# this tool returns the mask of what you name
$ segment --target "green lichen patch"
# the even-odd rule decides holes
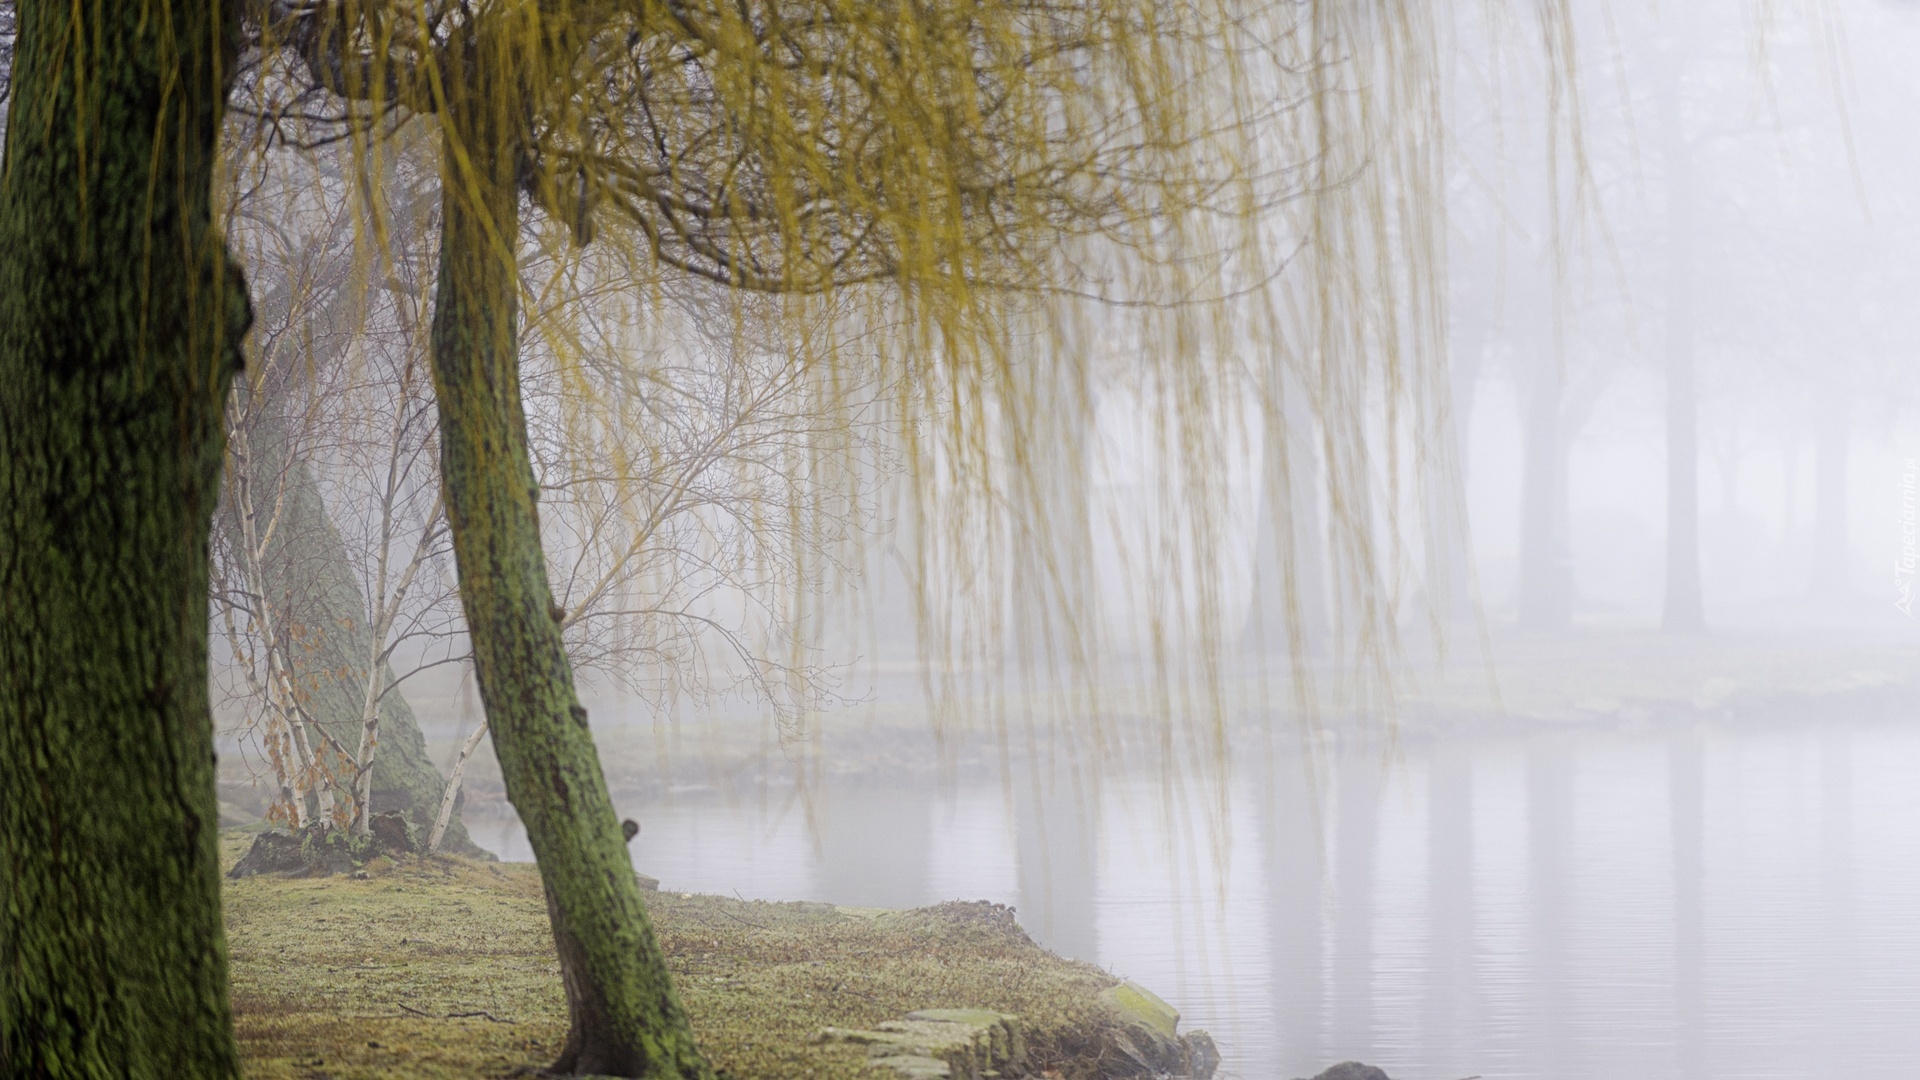
[[[1102,997],[1129,1025],[1143,1027],[1153,1034],[1168,1039],[1176,1039],[1179,1013],[1151,991],[1132,982],[1125,982],[1104,991]]]
[[[551,1062],[566,1034],[565,1004],[537,870],[530,865],[485,863],[453,858],[381,860],[367,864],[367,879],[255,877],[227,881],[224,894],[237,1028],[249,1078],[501,1077]],[[666,893],[647,893],[646,903],[702,1049],[723,1076],[809,1080],[894,1076],[874,1068],[863,1045],[823,1037],[826,1028],[874,1029],[922,1010],[987,1010],[1021,1016],[1029,1070],[1085,1077],[1114,1020],[1102,994],[1117,981],[1093,966],[1063,960],[1030,942],[1005,908],[964,902],[899,912]],[[233,833],[224,839],[227,865],[237,861],[251,837]]]
[[[905,1080],[981,1080],[986,1077],[1017,1076],[1026,1072],[1025,1044],[1019,1016],[976,1009],[931,1009],[912,1012],[903,1019],[883,1022],[871,1030],[828,1028],[823,1033],[828,1039],[866,1046],[869,1058]]]

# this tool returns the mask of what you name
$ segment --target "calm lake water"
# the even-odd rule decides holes
[[[673,890],[906,907],[959,898],[1010,903],[1039,940],[1153,988],[1220,1041],[1224,1076],[1288,1080],[1349,1058],[1381,1065],[1397,1080],[1891,1077],[1920,1077],[1920,729],[1835,723],[1823,726],[1630,733],[1582,731],[1404,746],[1389,764],[1374,747],[1332,753],[1312,785],[1299,759],[1283,759],[1232,782],[1224,817],[1163,793],[1154,780],[1108,785],[1089,814],[1070,796],[1010,797],[999,784],[830,791],[818,841],[799,808],[690,795],[620,808],[644,823],[635,862]],[[468,814],[474,838],[511,860],[531,857],[516,821]]]

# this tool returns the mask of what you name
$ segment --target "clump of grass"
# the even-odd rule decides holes
[[[236,1025],[248,1076],[257,1078],[498,1077],[542,1066],[554,1058],[567,1031],[565,1001],[536,868],[437,857],[369,863],[365,880],[342,877],[295,879],[261,876],[226,883],[225,903]],[[823,1027],[865,1027],[926,1008],[983,1008],[1018,1014],[1025,1020],[1036,1066],[1070,1077],[1092,1070],[1086,1053],[1111,1021],[1097,996],[1118,981],[1095,967],[1062,959],[1031,942],[1002,907],[956,903],[903,912],[664,893],[648,893],[647,904],[702,1049],[723,1076],[820,1080],[878,1076],[859,1046],[820,1040]],[[235,832],[225,839],[229,865],[238,858],[250,836]]]

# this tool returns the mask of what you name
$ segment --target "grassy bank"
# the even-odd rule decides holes
[[[566,1034],[565,1005],[535,867],[438,858],[397,864],[376,859],[364,879],[255,877],[227,882],[225,897],[236,1023],[249,1078],[464,1078],[509,1076],[550,1062]],[[902,912],[655,892],[648,905],[701,1045],[725,1077],[807,1080],[891,1076],[870,1064],[864,1046],[819,1038],[824,1027],[865,1028],[925,1008],[982,1008],[1017,1014],[1026,1022],[1033,1072],[1072,1078],[1097,1071],[1088,1050],[1113,1022],[1100,997],[1118,981],[1090,965],[1066,961],[1032,944],[1003,907],[958,903]],[[237,831],[226,838],[228,864],[236,861],[251,837]]]

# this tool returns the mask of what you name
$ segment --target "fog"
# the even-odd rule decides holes
[[[1439,611],[1447,659],[1435,659],[1426,574],[1448,572],[1411,525],[1403,543],[1401,693],[1389,716],[1330,711],[1309,722],[1275,721],[1294,669],[1256,648],[1261,483],[1255,454],[1237,460],[1206,573],[1217,574],[1233,719],[1228,768],[1170,772],[1147,731],[1099,777],[1050,760],[1093,751],[1019,705],[964,699],[950,708],[1012,714],[1011,735],[961,724],[959,745],[923,738],[907,578],[883,566],[858,586],[870,621],[851,633],[850,708],[813,719],[812,739],[771,758],[713,750],[692,717],[655,736],[683,767],[625,797],[647,823],[638,858],[673,887],[893,906],[977,896],[1016,905],[1026,928],[1060,951],[1154,985],[1222,1042],[1229,1075],[1290,1078],[1351,1058],[1412,1078],[1906,1076],[1920,988],[1920,846],[1911,595],[1916,477],[1920,131],[1914,125],[1920,9],[1854,2],[1756,25],[1730,6],[1656,12],[1634,4],[1579,10],[1579,160],[1563,158],[1557,199],[1535,187],[1548,154],[1538,116],[1510,97],[1495,117],[1471,48],[1460,46],[1447,179],[1451,402],[1471,559],[1470,600]],[[1157,463],[1140,395],[1102,393],[1084,469],[1093,603],[1110,657],[1101,672],[1115,709],[1153,713],[1147,628],[1179,621],[1139,578],[1156,543]],[[1692,427],[1698,490],[1676,507],[1670,489],[1673,424]],[[1308,666],[1338,684],[1341,649],[1310,641]],[[1670,545],[1671,514],[1697,519],[1697,551]],[[504,823],[474,833],[508,854],[517,842]],[[792,763],[801,762],[811,813],[788,796]],[[1306,568],[1309,588],[1328,589],[1325,567]],[[1046,680],[1015,661],[1009,681]]]
[[[1404,1079],[1910,1076],[1920,1048],[1919,628],[1913,611],[1920,477],[1920,5],[1876,1],[1578,5],[1546,44],[1532,15],[1464,4],[1436,23],[1439,97],[1433,108],[1435,251],[1395,268],[1439,298],[1433,312],[1377,316],[1439,338],[1436,362],[1406,362],[1413,416],[1373,383],[1349,415],[1312,363],[1273,376],[1261,350],[1288,348],[1313,320],[1284,299],[1270,331],[1182,345],[1230,354],[1219,397],[1192,406],[1153,374],[1146,323],[1108,312],[1050,344],[1080,349],[1073,377],[1034,391],[1040,417],[977,458],[933,438],[922,448],[861,409],[888,399],[872,386],[830,399],[786,370],[777,344],[696,339],[719,305],[699,290],[667,295],[645,341],[624,314],[569,345],[533,345],[529,397],[555,590],[617,809],[642,824],[633,858],[668,890],[899,908],[967,898],[1007,903],[1042,944],[1154,988],[1221,1043],[1223,1075],[1284,1080],[1357,1059]],[[422,553],[424,587],[390,657],[432,760],[476,845],[512,862],[533,858],[487,742],[453,607],[453,570],[421,485],[412,525],[359,546]],[[582,482],[577,466],[650,417],[595,414],[595,449],[581,450],[564,352],[605,346],[692,405],[617,477]],[[253,660],[232,630],[220,673],[228,810],[253,818],[272,809]],[[711,456],[729,461],[685,515],[651,478]],[[342,450],[312,452],[329,513],[352,503]],[[1260,239],[1289,252],[1310,234],[1282,211]],[[997,469],[967,517],[941,500],[980,476]],[[621,552],[644,517],[654,549],[636,566]],[[735,385],[783,386],[748,409]],[[795,435],[824,403],[847,412]],[[1268,377],[1297,396],[1257,404]]]

